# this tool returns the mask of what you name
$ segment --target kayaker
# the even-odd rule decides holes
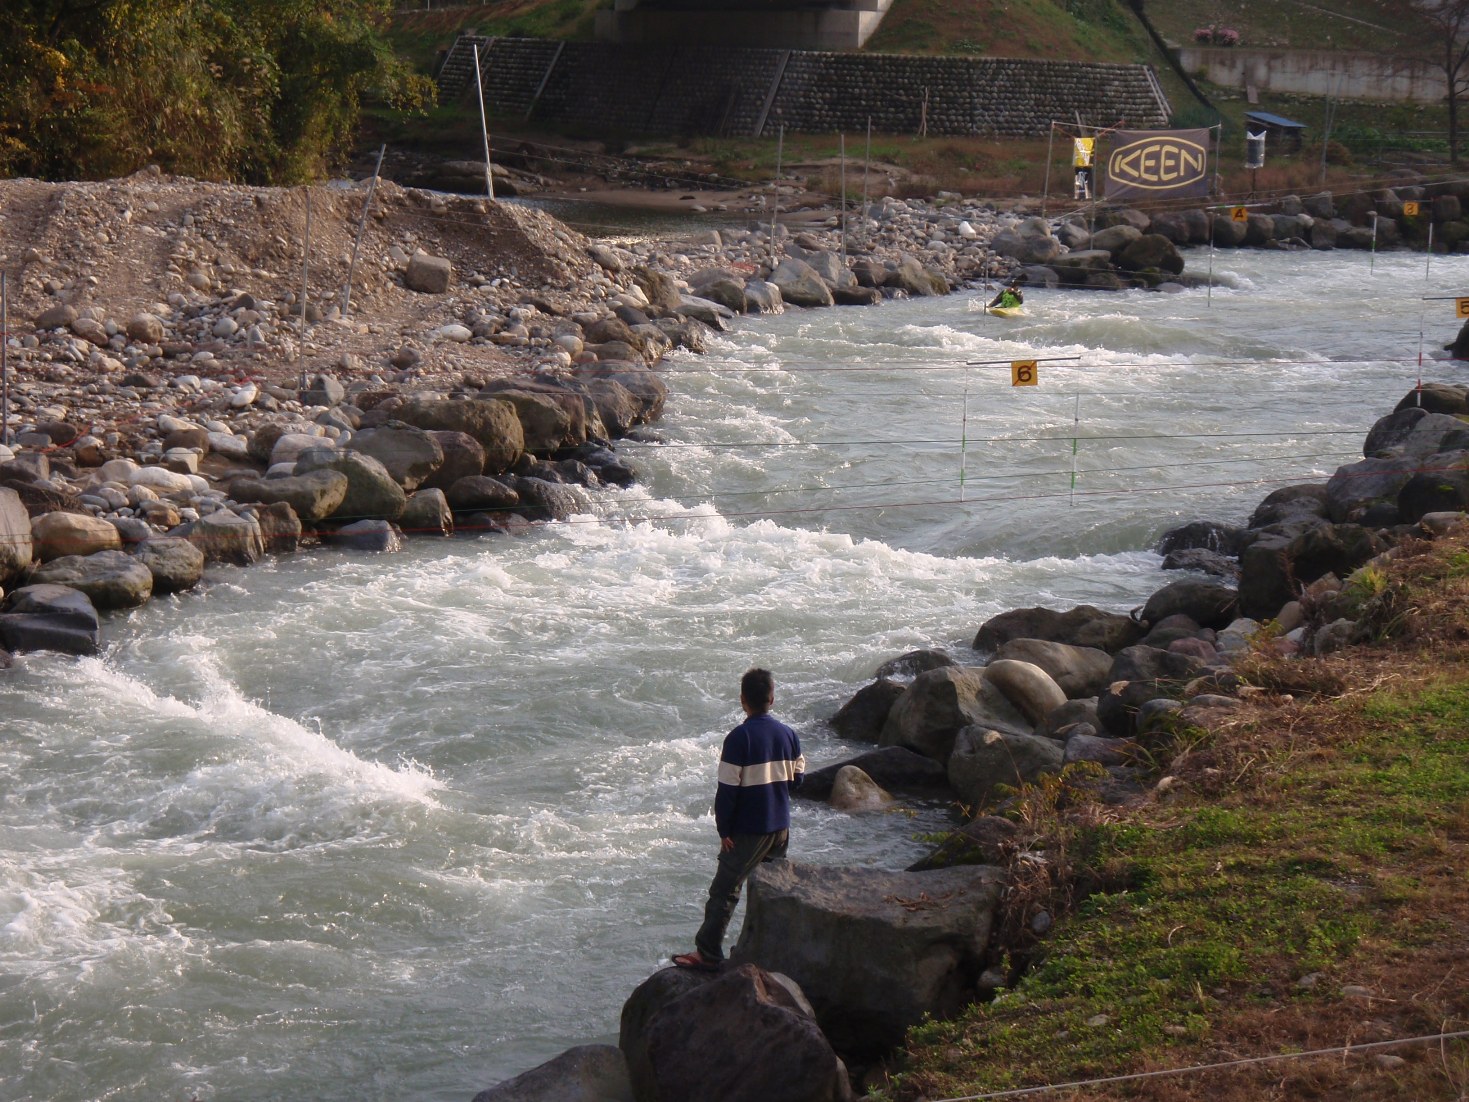
[[[1017,282],[1011,282],[989,304],[990,309],[996,308],[1013,309],[1022,305],[1024,300],[1022,292]]]

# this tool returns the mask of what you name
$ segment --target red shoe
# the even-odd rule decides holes
[[[722,962],[704,958],[700,952],[696,950],[692,952],[674,955],[671,959],[677,967],[694,971],[709,972],[717,972]]]

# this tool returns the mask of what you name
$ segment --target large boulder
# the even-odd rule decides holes
[[[514,476],[506,480],[507,485],[515,492],[519,499],[517,510],[529,520],[564,521],[579,513],[585,506],[582,498],[575,488],[536,477]]]
[[[999,690],[1032,727],[1041,722],[1050,712],[1066,703],[1067,695],[1047,672],[1039,666],[1025,661],[995,658],[984,669],[985,680]]]
[[[1247,530],[1259,529],[1274,525],[1290,523],[1305,519],[1325,519],[1328,511],[1326,484],[1297,484],[1283,487],[1266,496],[1253,512],[1247,524]],[[1242,550],[1247,541],[1243,537],[1234,549],[1236,553]]]
[[[390,421],[382,425],[356,432],[346,446],[350,450],[365,454],[377,460],[397,484],[406,491],[416,490],[444,463],[444,451],[434,433],[397,421]]]
[[[1045,640],[1020,638],[1009,640],[998,647],[995,658],[1030,663],[1045,671],[1069,699],[1095,696],[1106,685],[1113,657],[1105,651],[1094,647],[1079,647]]]
[[[117,528],[105,519],[81,513],[50,512],[25,522],[35,557],[43,563],[64,556],[87,555],[106,550],[121,550],[121,540]],[[21,517],[26,516],[22,506]]]
[[[203,553],[185,538],[156,535],[140,542],[130,549],[130,555],[148,570],[152,579],[152,594],[160,595],[192,589],[202,579],[205,563]]]
[[[844,765],[837,772],[828,801],[833,810],[856,812],[884,810],[894,803],[893,797],[860,768],[852,765]]]
[[[1112,653],[1133,644],[1145,634],[1145,627],[1125,615],[1107,612],[1088,605],[1083,605],[1061,612],[1038,607],[1004,612],[985,622],[977,632],[973,645],[976,651],[991,653],[1010,639],[1027,638],[1066,643],[1074,646],[1093,647]]]
[[[594,1044],[577,1046],[522,1074],[476,1094],[471,1102],[635,1102],[625,1058],[616,1046]]]
[[[446,536],[452,534],[454,527],[453,514],[444,491],[437,488],[420,489],[410,496],[406,508],[399,521],[399,525],[404,535]]]
[[[834,788],[837,776],[843,768],[850,766],[859,769],[876,783],[889,791],[931,798],[946,795],[948,791],[947,775],[943,765],[929,758],[900,747],[893,746],[866,752],[854,758],[807,773],[802,783],[793,793],[799,797],[817,801],[828,801]]]
[[[1395,507],[1399,493],[1415,472],[1411,463],[1405,463],[1401,457],[1370,458],[1338,468],[1328,481],[1326,490],[1328,515],[1333,522],[1360,522],[1372,511],[1380,513],[1383,508],[1391,512],[1395,521]],[[1469,459],[1469,452],[1439,453],[1435,460],[1435,466],[1443,468],[1462,467]]]
[[[230,483],[230,495],[236,502],[266,504],[285,503],[303,523],[313,524],[329,516],[338,509],[346,497],[349,485],[347,476],[335,470],[319,469],[282,478],[264,479],[249,477],[237,478]]]
[[[0,486],[0,589],[29,569],[33,557],[34,549],[32,526],[28,511],[18,494],[12,489]]]
[[[0,615],[0,647],[14,653],[38,650],[50,650],[73,655],[93,655],[99,650],[100,622],[95,608],[85,594],[65,586],[50,584],[37,584],[23,587],[10,594]]]
[[[1151,625],[1175,615],[1185,615],[1202,627],[1216,629],[1224,628],[1237,617],[1237,593],[1235,589],[1214,582],[1186,579],[1168,585],[1155,592],[1144,605],[1142,619]]]
[[[244,517],[225,508],[202,517],[190,527],[187,537],[203,554],[207,562],[215,562],[246,566],[256,563],[264,554],[264,541],[260,526],[254,517]]]
[[[941,1018],[955,1014],[973,998],[975,981],[983,968],[991,928],[1004,885],[1002,870],[986,866],[971,866],[917,873],[772,862],[759,867],[749,880],[746,918],[731,958],[790,976],[806,992],[823,1030],[840,1052],[870,1056],[898,1047],[907,1029],[929,1016]]]
[[[425,294],[442,294],[447,292],[452,282],[453,272],[452,263],[446,258],[420,252],[414,254],[409,260],[404,276],[405,285],[411,290]]]
[[[824,307],[834,305],[834,298],[830,287],[810,265],[799,259],[787,257],[771,272],[770,280],[780,291],[784,302],[805,307]]]
[[[946,667],[920,674],[893,707],[885,723],[880,740],[883,746],[901,746],[946,764],[959,730],[974,723],[1009,730],[1029,732],[1032,726],[1000,689],[988,681],[982,669],[962,667]]]
[[[441,463],[421,484],[420,489],[436,488],[444,491],[461,477],[478,476],[484,473],[486,455],[484,449],[476,439],[463,432],[438,430],[430,433],[439,446],[443,459]]]
[[[121,550],[107,550],[85,555],[62,556],[45,563],[36,569],[31,576],[32,583],[65,586],[85,594],[96,609],[104,611],[137,607],[147,602],[153,591],[153,577],[147,566]]]
[[[269,554],[290,554],[297,550],[304,533],[304,527],[300,518],[287,502],[276,502],[246,508],[241,511],[253,517],[261,532],[263,549]]]
[[[948,294],[949,289],[947,282],[936,272],[926,267],[914,256],[904,256],[888,277],[885,286],[896,288],[913,297]]]
[[[1034,781],[1044,774],[1059,772],[1064,764],[1064,748],[1060,742],[1038,735],[994,730],[972,725],[959,732],[947,766],[949,782],[965,806],[982,807],[994,798],[996,786],[1003,785],[1012,788]]]
[[[1091,236],[1090,248],[1094,250],[1103,250],[1115,257],[1143,237],[1142,232],[1134,226],[1122,224],[1099,230]]]
[[[501,472],[511,467],[525,450],[523,429],[514,407],[508,402],[496,399],[437,400],[417,398],[408,400],[393,411],[395,419],[431,431],[462,432],[476,440],[485,451],[484,471],[494,473]]]
[[[1399,409],[1379,419],[1373,426],[1364,441],[1363,452],[1365,458],[1386,458],[1404,456],[1419,458],[1447,450],[1461,450],[1469,446],[1469,424],[1454,415],[1432,412],[1422,407],[1409,407]]]
[[[837,713],[830,722],[835,733],[840,737],[854,741],[877,742],[892,706],[907,691],[905,686],[888,678],[882,677],[858,691]]]
[[[336,529],[323,532],[321,537],[324,544],[344,549],[376,553],[396,552],[402,550],[402,533],[392,522],[382,519],[360,519]]]
[[[349,522],[366,519],[396,520],[402,515],[407,503],[407,494],[380,461],[363,452],[332,449],[312,449],[302,454],[295,466],[296,476],[306,475],[316,471],[334,471],[347,477],[347,491],[340,504],[328,515],[328,519]]]
[[[811,1015],[807,1001],[789,982],[750,963],[725,969],[718,976],[686,974],[665,978],[668,969],[654,975],[635,991],[623,1008],[619,1044],[627,1063],[636,1098],[661,1102],[715,1102],[757,1098],[765,1102],[845,1102],[852,1097],[845,1067]]]
[[[458,480],[445,491],[446,501],[455,514],[463,513],[512,509],[520,503],[519,495],[505,483],[488,476],[468,476]]]
[[[579,398],[567,393],[554,396],[524,388],[508,387],[481,392],[483,397],[493,393],[495,399],[511,403],[521,424],[524,450],[544,457],[563,447],[574,446],[586,440],[585,410]]]
[[[1129,271],[1157,270],[1174,274],[1181,273],[1184,268],[1184,261],[1174,244],[1164,236],[1157,234],[1144,234],[1121,250],[1116,257],[1117,266]]]
[[[637,266],[632,269],[633,280],[649,302],[650,306],[664,312],[671,312],[677,309],[681,295],[677,282],[670,276],[662,272],[643,266]]]

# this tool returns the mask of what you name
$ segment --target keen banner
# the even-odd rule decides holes
[[[1109,200],[1180,198],[1206,197],[1209,190],[1208,168],[1210,136],[1208,128],[1195,130],[1115,131],[1112,135],[1112,149],[1105,162],[1104,195]]]

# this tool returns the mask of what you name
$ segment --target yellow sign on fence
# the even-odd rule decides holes
[[[1459,318],[1469,318],[1469,297],[1461,297],[1456,299],[1456,316]]]
[[[1012,387],[1038,385],[1038,363],[1034,360],[1018,360],[1012,362]]]
[[[1247,222],[1249,215],[1248,208],[1241,206],[1231,208],[1231,220],[1234,222]]]
[[[1403,204],[1403,213],[1405,217],[1417,217],[1420,212],[1420,203],[1417,201],[1405,201]]]

